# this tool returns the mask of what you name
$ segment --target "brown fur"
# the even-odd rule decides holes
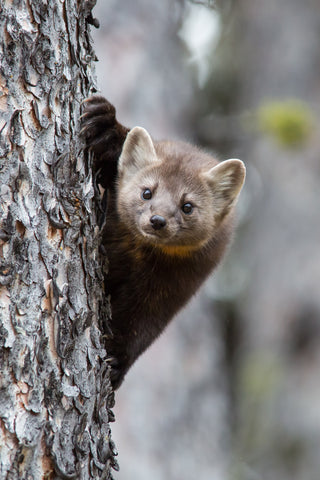
[[[191,145],[180,142],[153,142],[146,131],[139,127],[129,130],[116,121],[114,107],[102,97],[93,97],[87,100],[83,120],[83,134],[95,157],[95,169],[99,170],[98,181],[109,190],[106,224],[103,234],[103,242],[109,262],[109,271],[106,281],[106,291],[111,294],[112,314],[111,326],[113,337],[107,339],[107,349],[112,367],[112,381],[114,388],[118,388],[129,368],[140,354],[147,348],[162,331],[178,310],[182,308],[220,261],[224,253],[232,232],[232,212],[243,184],[246,169],[240,160],[231,160],[219,163],[213,158]],[[192,212],[184,213],[185,204],[193,206]],[[152,198],[142,198],[147,188]]]

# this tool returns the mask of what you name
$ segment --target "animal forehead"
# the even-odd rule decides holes
[[[188,143],[177,141],[178,142],[162,141],[164,142],[159,142],[155,145],[157,156],[162,163],[166,165],[171,165],[175,168],[189,169],[196,171],[199,169],[207,169],[217,164],[216,159],[209,154],[201,150],[197,147]]]
[[[166,163],[158,167],[159,188],[164,188],[178,196],[182,194],[201,193],[205,191],[205,186],[199,174],[199,171],[184,165],[178,164],[170,164]]]

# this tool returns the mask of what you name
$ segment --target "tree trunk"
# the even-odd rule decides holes
[[[32,0],[7,0],[0,7],[0,322],[0,479],[111,479],[110,468],[117,468],[108,422],[112,419],[113,394],[97,317],[106,317],[108,308],[103,298],[101,262],[98,255],[99,231],[96,225],[91,172],[87,167],[78,136],[81,101],[94,89],[92,66],[94,55],[90,43],[88,22],[93,22],[91,11],[94,1],[78,0],[52,1]]]

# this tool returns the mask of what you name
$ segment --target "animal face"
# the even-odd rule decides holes
[[[122,183],[118,193],[118,210],[122,221],[131,227],[135,235],[140,237],[145,242],[156,245],[181,246],[187,246],[191,248],[198,248],[208,240],[212,234],[214,223],[214,215],[210,189],[195,179],[193,179],[193,186],[186,185],[182,178],[177,176],[166,178],[161,164],[157,167],[146,168],[126,182]]]
[[[184,247],[191,250],[200,248],[211,238],[222,219],[230,210],[240,192],[244,177],[244,167],[240,160],[230,160],[219,164],[209,156],[194,150],[190,159],[184,152],[182,143],[171,157],[166,156],[165,145],[156,149],[148,133],[140,127],[136,127],[128,134],[119,162],[118,195],[117,199],[118,213],[123,223],[127,225],[138,239],[149,244],[166,248]]]

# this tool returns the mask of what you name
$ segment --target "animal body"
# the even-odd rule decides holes
[[[218,163],[216,159],[187,143],[153,140],[145,129],[138,127],[129,130],[117,121],[114,107],[104,97],[94,96],[85,101],[82,132],[88,147],[93,153],[97,180],[108,192],[105,227],[103,233],[103,244],[109,263],[109,270],[106,280],[106,292],[111,295],[112,316],[111,323],[112,336],[108,337],[106,346],[112,368],[111,379],[114,389],[119,387],[127,371],[140,354],[157,338],[172,318],[187,302],[221,260],[228,244],[233,230],[232,214],[245,178],[245,168],[242,161],[234,159]]]

